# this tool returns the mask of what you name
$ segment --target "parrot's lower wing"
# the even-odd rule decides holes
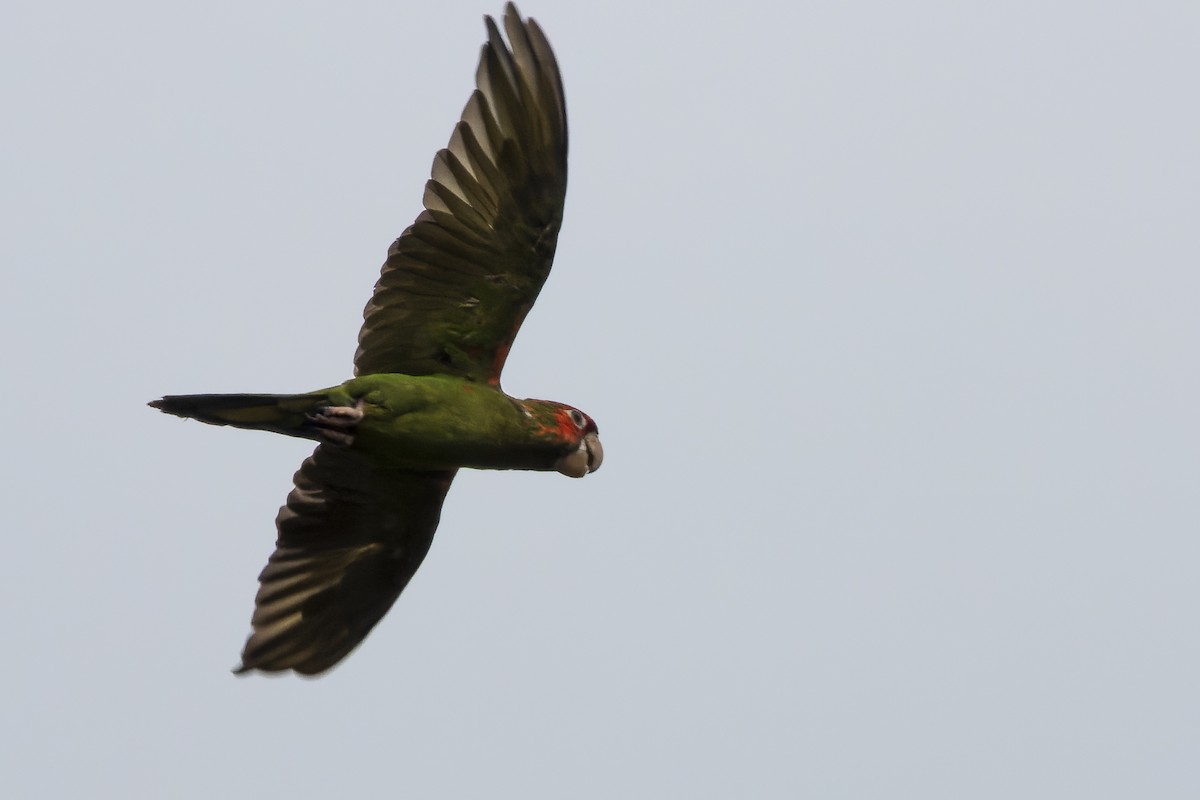
[[[246,644],[238,672],[291,670],[311,676],[329,669],[356,647],[394,603],[425,557],[439,521],[441,506],[456,471],[413,472],[379,468],[363,455],[346,448],[322,445],[304,462],[294,478],[295,486],[277,517],[278,545],[259,577],[260,587],[252,620],[253,632]]]

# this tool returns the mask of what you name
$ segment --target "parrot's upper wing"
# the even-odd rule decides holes
[[[238,673],[254,669],[271,672],[291,669],[310,676],[331,668],[359,644],[396,600],[428,552],[454,471],[418,472],[381,469],[366,457],[348,448],[320,445],[295,474],[295,485],[277,519],[277,547],[259,578],[260,587],[252,620],[253,632],[245,646]]]
[[[447,147],[436,155],[424,196],[425,209],[392,246],[364,315],[355,362],[356,373],[451,374],[497,386],[510,345],[549,273],[562,218],[567,178],[567,124],[562,84],[555,57],[542,31],[533,20],[522,21],[514,5],[507,4],[503,23],[512,47],[506,47],[493,20],[485,17],[488,33],[476,75],[477,88],[466,105]]]

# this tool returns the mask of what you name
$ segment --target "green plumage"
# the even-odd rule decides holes
[[[297,395],[244,394],[211,394],[168,396],[149,404],[167,413],[216,425],[263,430],[320,441],[328,438],[319,420],[322,410],[339,407],[360,409],[363,417],[356,423],[351,448],[366,455],[383,468],[413,470],[444,470],[460,468],[554,470],[559,459],[578,444],[552,435],[549,421],[562,404],[534,400],[518,401],[496,388],[449,376],[414,376],[387,374],[363,376],[329,389]]]
[[[507,3],[502,32],[490,17],[473,90],[446,147],[436,155],[419,217],[393,242],[364,315],[352,380],[328,389],[296,395],[210,394],[168,396],[149,404],[167,413],[211,424],[265,430],[321,442],[292,478],[295,484],[276,520],[277,545],[260,577],[250,635],[238,670],[286,671],[314,675],[331,668],[359,644],[402,592],[429,550],[447,491],[459,468],[553,470],[578,479],[598,469],[604,457],[595,423],[579,410],[559,403],[511,398],[500,389],[500,377],[511,346],[549,274],[562,219],[567,179],[567,122],[562,83],[555,57],[540,27]]]

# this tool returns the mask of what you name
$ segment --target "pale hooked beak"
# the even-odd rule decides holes
[[[603,460],[603,449],[596,433],[592,432],[586,435],[575,450],[560,459],[556,464],[557,471],[571,477],[579,478],[599,469]]]

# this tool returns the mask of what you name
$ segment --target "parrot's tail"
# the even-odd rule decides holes
[[[334,428],[344,432],[351,420],[345,418],[348,409],[331,408],[329,397],[323,393],[295,395],[247,394],[206,394],[166,396],[148,404],[152,407],[176,416],[195,419],[210,424],[276,432],[291,436],[320,440],[340,440],[339,436],[330,437],[331,412],[337,423]]]

